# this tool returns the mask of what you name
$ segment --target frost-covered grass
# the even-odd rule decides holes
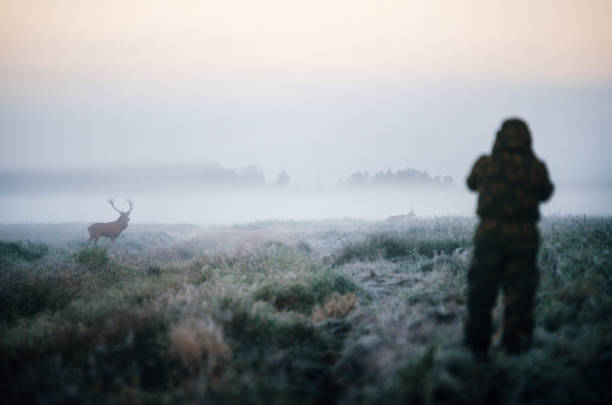
[[[462,344],[462,327],[465,316],[466,272],[471,258],[471,237],[476,221],[470,218],[414,219],[396,224],[343,220],[306,222],[270,221],[231,227],[132,225],[113,243],[86,244],[86,225],[0,225],[0,394],[4,403],[275,403],[300,404],[328,403],[349,404],[405,403],[439,404],[612,403],[609,381],[612,372],[612,218],[561,217],[544,219],[540,225],[543,241],[539,259],[541,273],[534,348],[526,354],[511,358],[498,349],[496,333],[490,363],[476,363]],[[501,300],[494,313],[497,324],[502,316]]]

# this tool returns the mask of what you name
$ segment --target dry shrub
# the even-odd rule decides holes
[[[335,293],[324,302],[323,306],[318,306],[314,309],[312,317],[312,322],[319,322],[325,319],[330,318],[344,317],[353,310],[357,302],[355,293],[352,292],[342,295]]]
[[[170,332],[170,336],[171,352],[183,362],[183,364],[189,367],[199,368],[205,356],[209,370],[213,370],[222,363],[230,358],[232,353],[231,349],[224,341],[221,328],[211,320],[210,321],[189,319],[173,327]]]

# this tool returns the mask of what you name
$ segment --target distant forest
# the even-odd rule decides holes
[[[270,180],[265,180],[264,171],[255,166],[249,166],[238,169],[230,169],[215,165],[208,166],[136,168],[114,169],[104,170],[100,169],[42,170],[0,171],[0,194],[75,191],[108,190],[118,191],[147,190],[163,187],[165,189],[194,187],[199,184],[203,187],[251,187],[255,188],[266,187],[283,188],[291,186],[291,179],[287,171],[283,170]],[[367,172],[357,172],[336,184],[337,188],[357,186],[394,185],[451,185],[453,181],[450,176],[439,176],[431,177],[427,172],[411,169],[393,171],[389,169],[370,176]],[[317,187],[321,186],[317,177]]]
[[[381,171],[371,175],[367,172],[356,172],[351,175],[345,180],[338,183],[339,186],[357,186],[396,185],[400,184],[409,185],[432,185],[449,186],[453,184],[453,178],[447,175],[442,177],[438,176],[431,177],[426,171],[421,171],[414,169],[408,168],[401,170],[393,171],[389,169],[386,171]]]
[[[40,192],[108,190],[126,191],[159,189],[188,188],[200,184],[204,187],[259,187],[272,184],[281,186],[288,185],[290,180],[286,172],[281,172],[275,181],[267,183],[263,171],[254,166],[250,166],[239,169],[227,169],[217,165],[205,166],[163,167],[109,169],[79,169],[0,171],[0,193]]]

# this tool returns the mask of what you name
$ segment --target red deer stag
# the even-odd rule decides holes
[[[406,220],[412,219],[416,218],[416,214],[415,214],[412,206],[410,204],[410,208],[411,210],[408,214],[400,215],[394,215],[387,218],[387,222],[393,223],[402,222]]]
[[[133,201],[128,199],[125,200],[129,203],[129,210],[125,212],[121,211],[115,207],[113,198],[108,200],[108,201],[115,211],[117,211],[120,215],[118,219],[112,222],[104,223],[95,223],[88,227],[88,230],[90,237],[88,241],[94,240],[96,243],[101,236],[110,238],[114,242],[121,232],[127,228],[130,214],[133,208]]]

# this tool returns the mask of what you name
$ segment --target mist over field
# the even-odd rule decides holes
[[[475,214],[476,196],[465,187],[463,178],[447,184],[348,184],[297,186],[260,181],[254,183],[224,180],[206,181],[197,169],[169,169],[136,170],[136,176],[129,176],[130,171],[114,171],[100,175],[84,175],[76,171],[63,171],[62,175],[42,174],[0,175],[3,183],[0,187],[0,223],[37,223],[94,222],[115,220],[116,214],[107,202],[107,198],[114,198],[119,206],[128,206],[123,197],[134,199],[135,207],[131,217],[132,223],[184,223],[224,225],[274,219],[317,220],[332,218],[349,218],[373,220],[385,220],[388,216],[414,213],[417,217],[452,216],[471,216]],[[612,189],[589,187],[558,187],[551,202],[542,205],[543,215],[612,215]]]
[[[411,204],[418,216],[474,215],[476,198],[464,186],[469,169],[480,155],[489,153],[502,120],[513,115],[526,119],[531,129],[535,154],[546,163],[556,190],[550,202],[542,205],[543,214],[611,215],[612,169],[610,165],[612,88],[608,85],[536,84],[459,80],[367,80],[351,82],[335,81],[291,84],[279,79],[235,88],[224,82],[168,93],[164,90],[147,98],[137,90],[123,92],[113,85],[103,91],[88,82],[81,87],[40,94],[28,91],[18,95],[0,94],[1,139],[0,158],[0,222],[86,222],[113,219],[105,199],[129,197],[135,199],[134,222],[158,222],[231,223],[274,218],[301,219],[344,217],[379,219],[409,211]],[[443,191],[394,182],[393,187],[345,189],[337,185],[355,174],[403,170],[408,168],[429,173],[430,177],[452,177],[452,186]],[[272,186],[283,171],[288,177],[282,188]],[[205,174],[219,175],[218,181],[209,181]]]

